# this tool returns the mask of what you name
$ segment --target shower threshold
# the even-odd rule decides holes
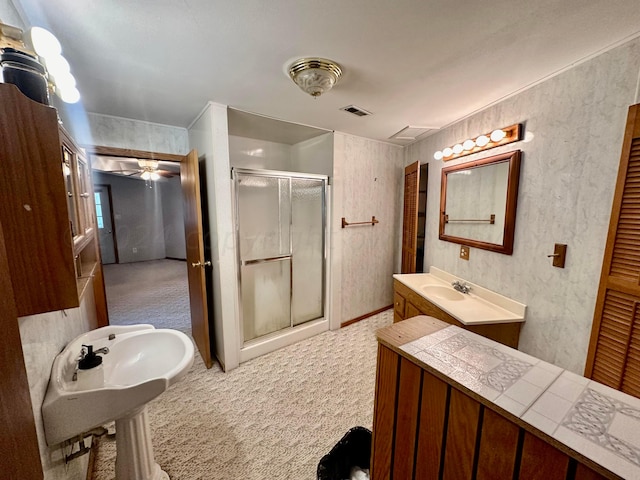
[[[251,340],[244,343],[240,350],[240,364],[257,357],[314,336],[330,329],[328,318],[324,317],[318,319],[309,321],[303,324],[283,329]]]

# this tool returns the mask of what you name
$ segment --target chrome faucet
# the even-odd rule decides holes
[[[458,280],[457,280],[453,282],[452,283],[452,287],[456,290],[464,294],[469,294],[470,290],[471,290],[471,286],[467,283],[466,282],[462,283]]]

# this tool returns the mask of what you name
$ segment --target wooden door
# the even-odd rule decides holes
[[[604,257],[585,372],[585,376],[631,395],[640,397],[640,176],[640,104],[630,107],[627,122]]]
[[[419,180],[420,162],[418,161],[405,168],[404,185],[403,233],[402,242],[402,256],[401,273],[416,273],[418,215]]]
[[[207,368],[211,368],[212,364],[211,345],[208,312],[205,275],[211,262],[205,260],[204,249],[203,226],[201,212],[200,181],[197,151],[192,150],[181,163],[180,172],[183,195],[185,222],[185,235],[192,331],[192,335],[199,351]]]

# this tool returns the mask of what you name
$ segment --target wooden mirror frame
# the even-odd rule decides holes
[[[441,188],[439,234],[439,240],[452,242],[509,255],[513,253],[516,212],[521,160],[521,150],[513,151],[479,160],[443,168],[441,175]],[[447,179],[449,173],[486,166],[505,162],[509,163],[505,218],[502,244],[493,243],[445,234]]]

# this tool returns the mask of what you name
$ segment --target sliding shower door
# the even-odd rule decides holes
[[[325,254],[325,213],[326,177],[269,171],[258,171],[234,169],[237,240],[239,257],[242,330],[245,342],[324,317]]]

